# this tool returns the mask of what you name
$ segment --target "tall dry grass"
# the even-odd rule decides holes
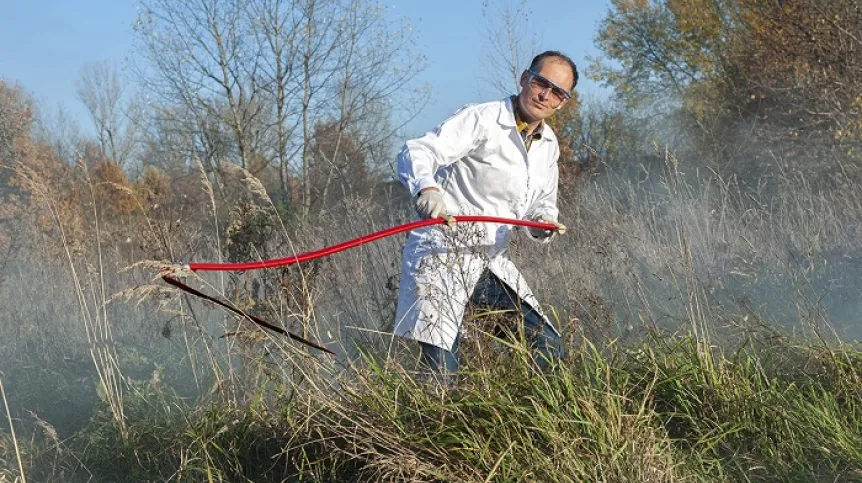
[[[546,247],[518,240],[511,253],[566,336],[571,357],[553,375],[534,372],[525,347],[503,344],[477,330],[465,345],[464,370],[451,391],[416,377],[414,352],[391,338],[402,238],[385,239],[302,267],[231,274],[185,274],[187,281],[247,311],[323,342],[340,353],[336,359],[323,356],[163,286],[157,268],[193,260],[240,261],[303,253],[409,220],[411,212],[397,192],[380,190],[374,199],[346,199],[305,223],[286,224],[256,179],[241,169],[226,166],[218,187],[206,173],[199,177],[205,202],[171,211],[137,200],[140,231],[132,244],[102,242],[98,202],[93,196],[85,206],[93,237],[59,259],[46,257],[39,238],[32,238],[11,264],[21,282],[0,287],[11,308],[0,322],[1,354],[11,397],[10,423],[29,436],[20,448],[22,470],[37,481],[346,481],[824,481],[860,479],[859,353],[854,343],[859,245],[856,228],[862,212],[857,178],[846,172],[819,183],[787,171],[751,190],[714,173],[698,176],[683,173],[670,153],[663,152],[666,169],[634,180],[609,171],[586,184],[579,197],[562,202],[562,221],[573,229]],[[0,460],[11,461],[6,433],[1,433]],[[47,293],[45,301],[26,296],[34,286]],[[3,467],[0,476],[16,478],[21,470]],[[478,328],[481,313],[468,316]]]

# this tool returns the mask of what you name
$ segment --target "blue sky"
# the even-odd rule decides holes
[[[137,2],[133,0],[35,0],[1,0],[3,14],[0,18],[0,77],[8,81],[17,81],[48,109],[55,110],[60,103],[80,123],[85,132],[92,131],[85,113],[75,94],[75,82],[86,62],[107,61],[123,66],[133,54],[134,35],[132,26],[137,16]],[[486,19],[482,16],[482,0],[389,0],[383,2],[390,16],[405,18],[416,31],[417,46],[427,57],[428,67],[418,79],[431,85],[432,93],[431,101],[415,120],[408,125],[408,134],[415,135],[429,129],[463,104],[498,97],[483,80],[481,57],[489,52],[484,36]],[[586,55],[597,55],[592,39],[598,23],[608,10],[608,1],[545,0],[527,2],[535,6],[528,16],[537,38],[539,50],[552,49],[562,50],[573,58],[582,72],[587,66]],[[603,95],[603,90],[583,77],[578,89],[582,95]]]

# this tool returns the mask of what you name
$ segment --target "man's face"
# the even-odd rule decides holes
[[[542,61],[538,70],[534,72],[540,77],[534,76],[525,71],[521,76],[520,83],[522,90],[518,96],[523,120],[528,123],[541,121],[551,116],[560,104],[559,98],[555,96],[553,89],[543,87],[544,82],[541,78],[545,79],[562,88],[568,93],[573,87],[574,79],[570,66],[560,58],[550,57]]]

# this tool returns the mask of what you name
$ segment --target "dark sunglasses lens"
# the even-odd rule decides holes
[[[552,88],[551,84],[545,79],[541,77],[535,76],[533,76],[533,81],[536,86],[542,89]]]
[[[556,99],[561,102],[565,100],[569,97],[567,93],[558,87],[552,84],[546,79],[536,74],[532,74],[532,82],[534,86],[541,90],[550,89],[551,92]]]

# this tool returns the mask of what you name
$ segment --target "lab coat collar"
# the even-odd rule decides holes
[[[509,96],[503,100],[503,105],[498,118],[498,123],[502,126],[516,129],[516,124],[513,101],[514,96]],[[542,136],[537,141],[553,140],[557,139],[553,131],[547,123],[546,120],[543,120]]]

